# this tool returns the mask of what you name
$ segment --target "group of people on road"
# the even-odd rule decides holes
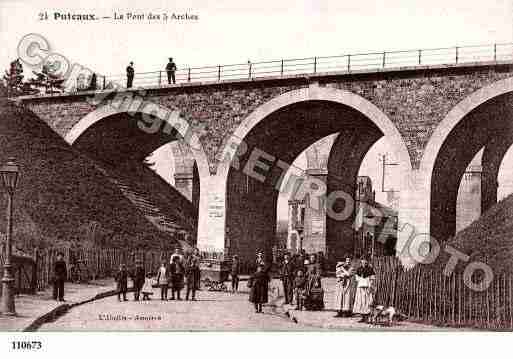
[[[337,311],[336,317],[349,317],[355,314],[361,315],[361,322],[367,322],[369,316],[374,303],[375,289],[375,272],[367,257],[362,257],[358,266],[354,264],[350,256],[346,256],[345,261],[336,263],[336,278],[337,278],[334,304]]]
[[[301,310],[304,308],[314,310],[320,310],[324,308],[323,295],[324,294],[321,282],[323,270],[322,262],[316,253],[308,255],[304,251],[292,257],[289,253],[285,253],[279,267],[279,276],[282,282],[285,299],[285,304],[292,304],[295,297],[296,309]],[[249,293],[249,301],[253,303],[255,308],[255,312],[262,313],[262,305],[268,302],[268,296],[271,266],[267,264],[263,252],[258,252],[255,259],[256,270],[250,277],[248,281]]]
[[[323,262],[316,253],[308,254],[301,252],[293,256],[285,252],[280,268],[280,277],[283,287],[285,304],[296,304],[295,310],[307,309],[312,310],[320,310],[324,308],[323,297],[324,292],[321,281],[324,270]],[[352,260],[350,256],[346,256],[345,261],[336,263],[336,276],[335,301],[334,306],[337,311],[336,317],[349,317],[354,314],[361,315],[361,322],[366,322],[374,305],[375,287],[375,271],[366,256],[361,257],[359,263]]]
[[[173,83],[174,84],[176,83],[176,79],[175,74],[177,67],[171,56],[165,68],[165,70],[167,75],[168,83],[169,84]],[[135,75],[134,63],[131,61],[127,67],[126,70],[127,84],[126,88],[132,88]]]
[[[185,300],[196,300],[196,292],[199,288],[200,280],[200,261],[201,259],[198,248],[194,248],[192,252],[185,255],[182,254],[180,249],[176,249],[171,256],[169,261],[163,260],[160,267],[157,272],[155,282],[152,273],[145,273],[142,263],[142,261],[136,261],[134,270],[130,272],[126,269],[126,265],[122,264],[116,276],[116,280],[118,293],[118,300],[127,300],[126,295],[128,288],[128,278],[131,278],[133,282],[134,300],[139,301],[142,293],[142,300],[149,300],[153,292],[153,288],[160,288],[160,292],[161,300],[165,301],[170,300],[182,300],[181,296],[181,292],[185,286],[186,290]],[[171,289],[171,298],[168,298],[168,293],[170,287]]]
[[[300,253],[293,257],[288,253],[284,253],[280,271],[280,276],[283,286],[285,300],[285,304],[293,304],[295,297],[296,310],[302,310],[303,308],[315,310],[320,310],[324,308],[323,295],[323,291],[321,282],[323,271],[323,267],[319,259],[317,254],[313,253],[309,255],[305,253]]]
[[[201,257],[198,249],[195,248],[184,256],[177,248],[168,260],[163,260],[156,274],[145,272],[142,261],[136,261],[133,269],[129,271],[125,264],[121,264],[115,276],[119,301],[127,301],[128,279],[133,281],[134,301],[151,299],[154,288],[160,288],[160,300],[182,300],[181,293],[186,286],[185,300],[196,300],[196,293],[200,285],[200,265]],[[296,304],[296,310],[322,310],[324,306],[324,293],[321,282],[324,269],[322,262],[315,253],[308,255],[304,251],[293,256],[285,252],[279,268],[279,277],[282,281],[285,304]],[[336,263],[335,272],[336,280],[334,306],[337,311],[336,317],[349,317],[355,314],[361,315],[361,322],[366,322],[374,305],[375,287],[375,272],[367,257],[361,257],[360,261],[353,261],[350,256],[346,256],[344,261]],[[256,270],[250,277],[247,285],[250,290],[249,301],[253,303],[257,313],[262,313],[262,307],[268,300],[271,265],[267,265],[263,252],[258,252],[255,260]],[[59,252],[54,265],[54,287],[53,296],[55,300],[64,301],[64,285],[67,275],[67,269],[63,253]],[[233,255],[230,272],[232,293],[238,291],[241,266],[238,256]],[[167,296],[171,288],[171,299]]]

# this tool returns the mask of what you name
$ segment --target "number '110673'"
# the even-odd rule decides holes
[[[42,349],[42,342],[40,341],[13,341],[11,342],[12,346],[12,350],[38,350]]]

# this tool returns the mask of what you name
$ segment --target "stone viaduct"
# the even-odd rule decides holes
[[[330,134],[339,133],[330,155],[327,195],[339,189],[353,195],[360,164],[369,148],[384,135],[400,163],[402,182],[400,187],[399,244],[414,234],[428,234],[441,241],[455,234],[456,198],[463,173],[475,154],[484,147],[482,209],[486,210],[497,201],[497,177],[502,158],[513,142],[512,100],[513,96],[513,62],[485,62],[441,66],[424,66],[344,73],[323,73],[309,76],[297,75],[256,79],[187,84],[152,88],[123,90],[117,93],[89,92],[18,98],[22,102],[72,145],[101,159],[116,163],[131,159],[141,160],[164,143],[179,141],[175,153],[177,186],[188,196],[199,201],[197,244],[204,251],[236,253],[251,259],[256,248],[268,251],[274,239],[278,190],[288,167],[309,145]],[[352,249],[351,221],[350,217],[344,220],[328,218],[327,231],[328,255],[334,259]],[[151,134],[136,127],[134,118],[150,126],[152,119],[169,117],[165,109],[178,110],[183,123],[178,130],[165,131],[164,124]],[[337,214],[345,208],[345,200],[336,197],[331,209]],[[316,184],[305,183],[305,191],[316,193],[319,189]],[[135,100],[140,94],[144,101]],[[195,171],[197,180],[193,185]]]

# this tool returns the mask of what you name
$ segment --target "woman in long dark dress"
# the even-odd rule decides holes
[[[171,300],[175,300],[175,292],[176,294],[176,299],[181,301],[180,293],[183,288],[184,284],[184,279],[185,269],[180,257],[178,256],[174,256],[170,268],[172,288],[172,295]]]
[[[264,269],[264,265],[257,265],[257,271],[249,278],[248,285],[250,288],[249,301],[253,303],[255,308],[255,313],[262,313],[262,304],[268,302],[268,295],[269,281],[270,279],[268,273]]]

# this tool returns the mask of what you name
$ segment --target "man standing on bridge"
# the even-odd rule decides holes
[[[128,65],[126,69],[127,79],[127,88],[131,88],[133,84],[134,75],[135,75],[133,64],[133,62],[130,62],[129,67]]]
[[[176,83],[175,80],[176,65],[174,62],[172,57],[170,57],[169,60],[168,64],[166,65],[166,69],[168,80],[168,84],[171,84],[171,80],[174,85]]]

